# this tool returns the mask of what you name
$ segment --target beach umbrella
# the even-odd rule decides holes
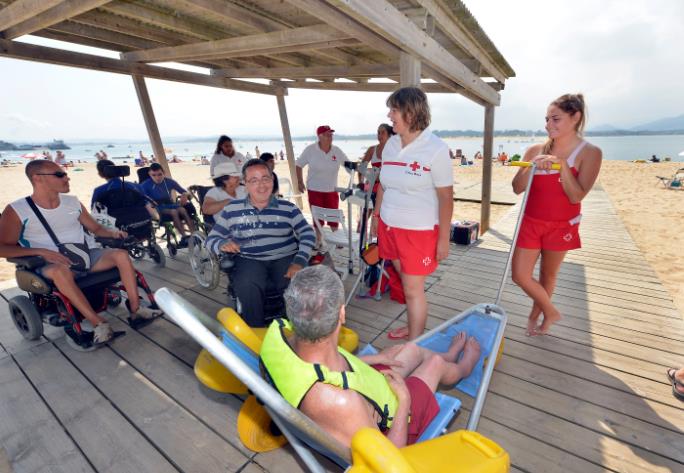
[[[27,153],[23,155],[22,154],[22,158],[30,159],[34,159],[38,156],[34,153]]]
[[[684,156],[684,151],[683,151],[678,154],[680,156]]]

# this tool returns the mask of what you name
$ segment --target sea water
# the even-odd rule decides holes
[[[600,147],[603,151],[604,159],[621,160],[649,159],[654,154],[659,158],[671,157],[675,161],[684,161],[684,157],[677,155],[684,150],[684,135],[660,135],[656,136],[631,136],[587,137],[589,141]],[[132,162],[141,150],[147,158],[153,153],[150,143],[141,141],[107,143],[103,142],[80,143],[76,142],[67,143],[72,149],[64,151],[67,160],[95,161],[95,152],[103,150],[119,164],[123,161]],[[174,155],[185,161],[204,156],[211,158],[216,146],[216,141],[177,141],[170,140],[163,142],[169,159]],[[286,152],[283,140],[265,139],[261,140],[255,139],[243,140],[235,139],[234,144],[237,150],[245,155],[249,154],[254,158],[257,145],[260,152],[271,152],[279,159],[280,151]],[[505,152],[510,156],[523,153],[532,144],[544,141],[545,137],[495,137],[493,153]],[[376,140],[348,139],[335,138],[334,143],[352,160],[360,159],[368,147],[377,144]],[[460,149],[470,160],[477,151],[482,152],[482,138],[445,138],[444,140],[452,150]],[[32,151],[1,151],[2,158],[15,160],[28,153],[42,154],[40,149]],[[295,156],[299,156],[305,147],[312,143],[314,139],[293,141]],[[54,158],[56,151],[50,151]]]

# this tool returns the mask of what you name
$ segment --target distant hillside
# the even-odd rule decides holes
[[[664,118],[631,128],[631,130],[638,131],[667,131],[684,130],[684,114],[674,117]]]

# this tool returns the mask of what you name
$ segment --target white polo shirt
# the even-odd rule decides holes
[[[234,154],[231,158],[227,156],[222,153],[218,153],[213,155],[210,162],[210,175],[213,176],[215,168],[218,164],[225,163],[233,163],[237,168],[239,172],[242,172],[242,168],[247,161],[244,155],[237,151],[236,150]]]
[[[380,180],[384,190],[380,211],[381,218],[388,226],[414,230],[429,230],[439,223],[439,212],[436,188],[453,186],[452,167],[447,144],[432,133],[429,129],[425,129],[413,142],[402,148],[400,135],[396,135],[390,138],[384,147]]]
[[[350,160],[339,148],[333,145],[328,153],[323,152],[317,143],[313,143],[305,148],[298,159],[296,161],[296,165],[302,168],[309,166],[306,182],[306,186],[309,190],[321,192],[334,192],[337,182],[338,172],[344,161]]]

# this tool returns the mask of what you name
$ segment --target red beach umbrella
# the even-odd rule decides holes
[[[22,158],[30,159],[34,159],[38,156],[34,153],[27,153],[23,155],[22,154]]]

